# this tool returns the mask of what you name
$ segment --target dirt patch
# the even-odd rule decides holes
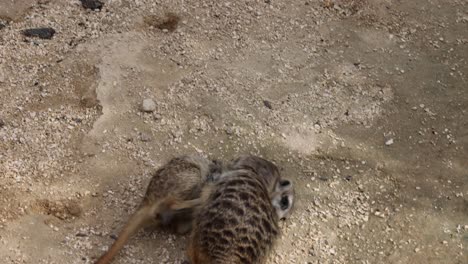
[[[0,1],[0,19],[3,20],[17,20],[21,18],[27,11],[30,8],[36,4],[36,1],[24,0],[18,0],[13,1],[7,0],[4,0]]]
[[[97,99],[97,95],[96,91],[97,85],[96,80],[98,79],[99,69],[95,66],[91,65],[87,65],[75,64],[72,71],[77,73],[77,76],[72,76],[73,78],[72,83],[74,84],[76,93],[80,99],[81,105],[87,108],[91,108],[95,107],[99,105],[99,100]]]
[[[145,18],[144,20],[147,25],[151,27],[160,29],[161,30],[166,30],[172,32],[176,30],[178,26],[181,19],[177,14],[173,13],[166,13],[164,17],[154,16],[156,15],[151,15]]]
[[[52,201],[45,199],[40,199],[35,202],[31,207],[33,211],[47,215],[51,215],[56,217],[62,220],[67,220],[74,219],[82,215],[82,209],[78,201],[72,200],[63,199],[58,201]]]

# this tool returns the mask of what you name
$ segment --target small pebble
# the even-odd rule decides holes
[[[394,142],[394,140],[392,139],[388,139],[385,143],[385,145],[389,146],[393,144]]]
[[[375,214],[373,215],[383,218],[384,216],[384,214],[378,211],[377,211],[373,213]]]
[[[271,102],[267,100],[264,100],[263,102],[265,107],[267,107],[269,109],[273,109],[272,106]]]
[[[104,4],[104,3],[98,0],[80,0],[82,4],[83,7],[87,9],[96,10],[101,10]]]
[[[318,178],[323,181],[328,181],[329,179],[329,177],[325,176],[319,176]]]
[[[140,140],[143,142],[147,142],[151,141],[151,137],[147,134],[143,133],[140,135]]]
[[[156,106],[155,102],[151,99],[147,99],[143,100],[142,106],[142,110],[145,112],[152,112],[156,110]]]
[[[27,29],[22,31],[23,35],[27,36],[28,37],[37,37],[43,39],[51,39],[54,35],[56,32],[53,28],[47,27],[43,27],[45,28],[37,28]]]
[[[233,133],[233,129],[231,127],[227,127],[225,130],[226,134],[228,135],[232,135]]]

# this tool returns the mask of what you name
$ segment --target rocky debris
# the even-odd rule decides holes
[[[151,137],[147,134],[145,133],[141,133],[140,136],[140,140],[143,142],[147,142],[151,141]]]
[[[0,128],[3,128],[5,126],[5,122],[0,118]]]
[[[80,232],[76,233],[76,236],[79,237],[87,237],[88,235],[88,234]]]
[[[264,100],[263,102],[264,106],[268,108],[269,109],[273,109],[271,102],[267,100]]]
[[[144,99],[142,103],[142,110],[145,112],[154,112],[156,109],[156,103],[151,99]]]
[[[0,30],[6,27],[6,24],[1,21],[0,22]]]
[[[232,135],[233,133],[233,128],[229,126],[225,128],[225,131],[227,135]]]
[[[98,0],[80,0],[82,4],[83,7],[87,9],[96,10],[101,10],[103,8],[104,4],[104,3]]]
[[[22,31],[23,35],[29,37],[37,37],[43,39],[50,39],[54,36],[56,32],[53,28],[48,27],[44,27],[42,28],[36,28],[26,29]]]

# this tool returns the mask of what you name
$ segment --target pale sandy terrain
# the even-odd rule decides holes
[[[227,160],[244,153],[253,153],[274,160],[297,186],[297,203],[292,218],[281,224],[283,233],[269,263],[468,263],[468,1],[330,0],[272,1],[256,0],[219,1],[211,0],[105,0],[102,11],[85,10],[77,0],[0,1],[0,263],[90,263],[105,250],[140,200],[153,171],[173,155],[198,152]],[[137,235],[119,255],[115,263],[182,263],[187,237],[149,229]],[[52,27],[56,32],[51,40],[22,36],[22,30],[35,27]],[[181,18],[175,31],[158,29],[168,11]],[[142,112],[143,99],[153,99],[157,106],[153,112]]]

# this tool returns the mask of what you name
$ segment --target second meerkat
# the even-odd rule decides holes
[[[222,166],[219,161],[212,161],[197,155],[189,155],[174,158],[155,172],[147,188],[146,193],[139,207],[129,220],[110,249],[97,260],[96,264],[106,264],[111,262],[111,261],[132,235],[142,228],[151,225],[174,229],[179,233],[185,233],[191,230],[193,214],[206,198],[202,196],[210,192],[204,192],[203,189],[209,185],[208,183],[221,174]]]

